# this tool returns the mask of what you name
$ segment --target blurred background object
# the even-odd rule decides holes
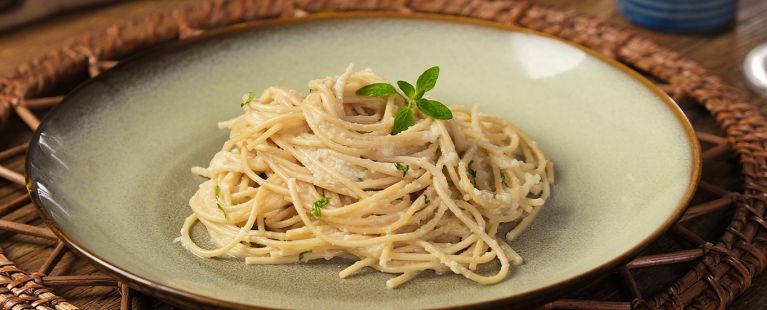
[[[737,0],[617,0],[617,8],[630,22],[645,27],[661,31],[680,32],[705,32],[719,29],[734,22],[737,9]]]
[[[26,23],[42,19],[55,14],[77,8],[118,1],[119,0],[0,0],[0,31],[6,30]]]
[[[749,52],[745,58],[743,64],[743,69],[746,79],[749,83],[749,86],[757,93],[761,96],[767,98],[767,43],[763,43]]]
[[[630,22],[639,26],[659,31],[670,32],[709,34],[723,29],[728,26],[733,26],[736,20],[738,0],[616,0],[616,9]],[[747,83],[755,93],[762,97],[767,98],[767,43],[763,43],[752,50],[744,58],[742,66],[744,76]]]

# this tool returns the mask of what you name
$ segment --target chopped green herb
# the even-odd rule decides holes
[[[438,66],[434,66],[423,72],[419,77],[415,86],[405,81],[397,81],[397,85],[405,96],[407,104],[399,109],[396,113],[391,134],[395,135],[414,125],[416,121],[415,113],[416,108],[425,115],[438,120],[448,120],[454,118],[449,108],[440,102],[435,100],[427,99],[422,98],[424,94],[434,88],[438,79],[440,70]],[[391,85],[387,83],[375,83],[363,87],[357,90],[356,94],[365,96],[376,97],[383,97],[396,94],[396,89]]]
[[[502,183],[504,186],[509,187],[508,182],[507,184],[508,180],[507,177],[503,171],[500,171],[500,175]]]
[[[363,178],[357,178],[358,183],[359,182],[362,182],[363,180]]]
[[[252,103],[256,96],[256,93],[254,92],[249,92],[245,94],[244,94],[242,98],[241,107],[243,107],[247,104],[248,104]]]
[[[304,251],[299,254],[298,257],[299,262],[305,262],[306,255],[311,254],[311,251]]]
[[[221,196],[221,191],[220,186],[217,185],[215,188],[215,197],[218,198]]]
[[[315,201],[312,205],[311,214],[315,217],[320,217],[321,215],[321,210],[330,203],[330,198],[326,197],[322,197],[322,198]]]
[[[425,205],[429,205],[430,204],[430,200],[428,196],[424,194]]]
[[[228,213],[226,211],[221,205],[221,204],[217,202],[216,204],[217,208],[221,211],[226,219],[229,219]]]
[[[375,84],[370,84],[361,88],[356,91],[356,94],[364,96],[373,97],[385,97],[396,94],[396,90],[391,84],[385,83],[373,83]]]
[[[393,164],[395,165],[396,169],[402,172],[403,176],[404,177],[407,173],[409,169],[409,165],[398,163]]]
[[[471,160],[468,165],[467,169],[467,173],[468,173],[471,179],[472,185],[473,183],[476,187],[476,177],[477,171],[471,167],[475,161]]]

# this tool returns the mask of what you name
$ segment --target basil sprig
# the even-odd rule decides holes
[[[416,120],[415,110],[416,109],[425,115],[435,119],[444,120],[448,120],[453,118],[452,113],[447,106],[438,101],[429,99],[423,98],[424,94],[434,88],[438,79],[440,70],[438,66],[434,66],[423,72],[418,78],[415,86],[405,81],[399,80],[397,84],[399,88],[405,96],[407,103],[396,112],[393,126],[391,134],[395,135],[407,129],[415,124]],[[396,90],[391,84],[385,83],[373,83],[356,90],[356,94],[364,96],[375,97],[385,97],[397,94]]]

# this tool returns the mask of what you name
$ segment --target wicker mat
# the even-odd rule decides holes
[[[744,94],[695,62],[632,32],[589,17],[518,1],[467,0],[463,1],[307,1],[215,0],[182,6],[87,34],[63,47],[50,50],[42,57],[18,66],[16,71],[0,79],[0,127],[7,124],[10,116],[16,113],[32,131],[40,124],[34,111],[43,111],[59,102],[62,95],[75,84],[96,75],[128,56],[145,48],[173,40],[182,40],[206,31],[245,21],[288,16],[301,16],[321,11],[383,10],[407,13],[418,12],[466,16],[524,27],[551,34],[588,47],[630,66],[654,81],[682,106],[699,131],[698,137],[704,146],[704,179],[693,202],[681,219],[662,239],[676,238],[688,248],[663,253],[643,254],[607,273],[602,278],[617,276],[623,282],[624,298],[616,300],[592,288],[589,293],[570,294],[581,298],[550,300],[544,306],[549,309],[581,309],[682,308],[721,309],[750,286],[751,279],[762,272],[767,262],[767,222],[764,218],[767,195],[767,161],[765,120]],[[114,286],[120,291],[122,309],[130,308],[129,286],[107,276],[49,276],[67,248],[49,229],[0,218],[0,229],[50,240],[55,246],[44,264],[33,271],[16,265],[0,251],[0,309],[77,309],[63,298],[51,292],[50,287],[65,285],[76,286]],[[32,208],[25,190],[25,178],[11,163],[20,161],[26,149],[26,143],[0,152],[0,176],[10,182],[0,182],[3,189],[13,193],[0,202],[0,217],[23,208]],[[654,295],[645,297],[636,278],[640,272],[645,278],[655,267],[681,263],[688,269],[666,287],[655,289]],[[728,210],[729,225],[710,239],[710,232],[699,233],[687,228],[686,223],[722,210]],[[740,173],[741,183],[736,185],[707,182],[706,173]],[[721,156],[737,159],[740,170],[721,168]],[[3,130],[3,139],[18,136],[19,131]],[[700,116],[701,112],[716,121],[707,126]],[[615,285],[605,279],[591,286]],[[669,277],[662,270],[653,276]]]

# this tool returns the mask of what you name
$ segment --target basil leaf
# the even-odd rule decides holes
[[[395,116],[393,127],[391,134],[395,135],[403,131],[404,131],[410,127],[415,124],[416,119],[414,114],[412,110],[406,106],[402,106],[398,111]]]
[[[384,97],[392,95],[396,93],[395,88],[391,84],[385,83],[373,83],[375,84],[370,84],[361,88],[356,91],[356,94],[359,95],[371,97]]]
[[[405,81],[397,81],[397,83],[399,87],[408,98],[413,99],[415,98],[416,93],[415,89],[413,85]]]
[[[425,92],[426,91],[421,90],[417,92],[414,98],[414,100],[417,100],[422,98]]]
[[[416,87],[417,91],[422,92],[420,91],[426,92],[434,88],[436,84],[439,74],[439,70],[440,70],[438,66],[435,66],[428,69],[422,73],[419,77],[417,81]]]
[[[450,111],[448,107],[438,101],[421,98],[416,101],[417,106],[420,111],[426,115],[436,119],[444,120],[448,120],[453,118],[452,112]]]

